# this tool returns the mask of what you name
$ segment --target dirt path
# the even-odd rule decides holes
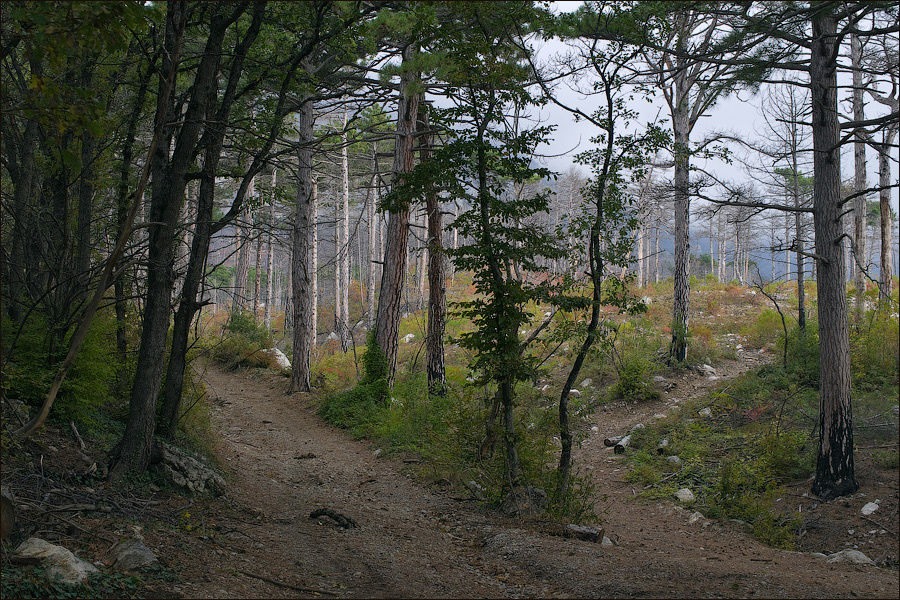
[[[213,367],[204,376],[216,404],[214,416],[223,439],[219,453],[222,463],[231,474],[230,510],[218,516],[214,535],[204,536],[194,550],[203,567],[187,575],[175,590],[188,597],[406,596],[427,597],[586,597],[631,596],[898,597],[898,572],[870,567],[826,564],[823,559],[768,548],[729,526],[688,522],[689,513],[669,503],[654,503],[635,498],[624,478],[625,468],[602,445],[602,437],[640,421],[715,383],[695,376],[681,381],[659,402],[634,408],[621,405],[595,415],[599,431],[587,438],[576,458],[594,476],[607,500],[600,505],[606,529],[619,546],[611,547],[548,535],[538,525],[510,522],[489,509],[422,486],[401,474],[402,460],[375,458],[371,448],[320,422],[304,395],[285,396],[286,380],[267,375],[225,373]],[[307,518],[310,511],[325,506],[354,519],[359,526],[345,530]],[[719,375],[731,375],[738,368],[736,363],[719,368]]]

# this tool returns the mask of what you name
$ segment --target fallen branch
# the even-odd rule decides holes
[[[251,572],[238,569],[237,571],[243,575],[263,581],[284,589],[288,589],[301,592],[321,594],[332,596],[336,594],[326,591],[312,588],[308,588],[297,586],[272,579],[265,576],[256,574]]]
[[[86,446],[78,431],[76,425],[75,427],[74,421],[70,421],[70,427],[75,438],[79,445],[81,450],[84,451],[86,450]]]

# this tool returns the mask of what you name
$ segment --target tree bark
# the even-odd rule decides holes
[[[379,201],[377,175],[373,175],[371,183],[372,189],[372,199],[367,206],[368,244],[368,251],[366,293],[366,320],[369,331],[374,326],[375,316],[375,305],[376,265],[377,256],[376,253],[376,237],[377,233],[376,224],[376,207]],[[375,152],[377,158],[377,150]]]
[[[835,18],[831,9],[823,9],[812,13],[813,43],[809,67],[812,96],[812,119],[814,166],[814,219],[818,277],[818,311],[820,346],[820,393],[819,442],[816,473],[811,492],[825,500],[853,493],[858,489],[854,467],[848,324],[841,218],[840,137],[837,100],[837,64],[838,50]]]
[[[216,80],[222,45],[230,20],[215,15],[211,21],[206,45],[196,73],[188,106],[170,160],[168,156],[169,143],[158,144],[152,158],[153,184],[150,210],[149,247],[146,302],[134,384],[130,398],[128,422],[110,471],[110,478],[119,479],[128,471],[143,472],[149,466],[152,436],[155,430],[156,406],[166,351],[166,336],[169,326],[170,301],[174,280],[173,265],[177,221],[184,198],[187,171],[191,166],[196,145]],[[177,30],[183,25],[187,10],[182,2],[173,2],[167,5],[166,49],[163,72],[168,72]],[[156,127],[168,127],[164,118],[173,101],[172,92],[158,96]]]
[[[342,146],[341,154],[342,176],[342,191],[340,208],[338,215],[339,233],[337,247],[336,271],[338,286],[336,293],[336,329],[340,338],[342,351],[346,352],[350,349],[349,306],[350,271],[349,266],[350,255],[349,250],[349,165],[346,128],[347,122],[347,115],[345,111],[343,118],[344,131],[341,136]]]
[[[446,306],[445,297],[443,232],[442,217],[439,200],[435,190],[430,188],[425,191],[427,222],[428,284],[428,308],[426,338],[426,366],[429,391],[436,394],[443,394],[445,386],[445,372],[443,339],[444,335]],[[434,136],[430,129],[428,112],[420,98],[419,110],[420,116],[419,120],[424,132],[421,138],[420,160],[424,163],[430,160]]]
[[[290,392],[310,392],[310,357],[316,332],[313,314],[316,272],[313,264],[312,233],[315,228],[315,215],[313,169],[313,132],[315,117],[312,98],[307,98],[301,105],[299,113],[298,169],[297,200],[292,231],[293,253],[292,257],[293,335],[293,356]]]
[[[389,212],[383,268],[375,326],[375,340],[387,359],[389,383],[393,381],[397,359],[401,301],[406,269],[406,259],[409,225],[409,208],[408,203]],[[412,170],[414,162],[413,152],[418,101],[418,94],[410,89],[419,75],[405,70],[401,77],[394,162],[395,183],[401,182],[405,174]],[[403,62],[413,61],[417,50],[412,44],[403,49]]]
[[[883,142],[879,147],[879,184],[880,246],[879,305],[884,308],[889,306],[892,286],[893,258],[891,247],[892,241],[892,222],[890,203],[890,161],[889,150],[892,144],[896,129],[886,130],[883,134]]]
[[[674,115],[675,164],[674,183],[675,223],[674,231],[675,243],[673,272],[674,288],[672,334],[669,356],[674,362],[684,362],[687,357],[687,340],[689,317],[689,258],[690,254],[689,221],[690,200],[689,189],[689,132],[687,107],[683,105],[686,101],[686,90],[675,92],[680,100]]]
[[[855,319],[857,323],[862,322],[865,310],[865,286],[867,258],[866,245],[866,223],[867,195],[860,193],[867,188],[866,165],[866,145],[862,132],[857,132],[854,141],[854,191],[857,195],[854,199],[853,207],[854,225],[853,249],[855,260],[855,293],[854,297]],[[857,35],[851,35],[852,94],[853,120],[862,122],[865,118],[863,100],[863,79],[861,70],[861,59],[862,51],[860,39]]]
[[[273,235],[271,231],[267,234],[266,255],[266,275],[265,290],[264,294],[265,298],[264,323],[267,330],[271,330],[271,306],[273,299],[273,290],[274,284],[273,280],[274,272],[273,239]],[[277,170],[273,165],[269,214],[268,224],[270,228],[274,228],[276,215],[275,210],[276,200]]]

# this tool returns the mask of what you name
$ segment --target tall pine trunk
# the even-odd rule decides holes
[[[388,380],[392,382],[396,368],[401,304],[406,268],[406,260],[409,226],[409,207],[407,203],[389,212],[383,268],[375,326],[375,342],[387,358]],[[411,89],[418,78],[417,74],[406,69],[401,77],[400,84],[394,163],[394,176],[397,184],[413,167],[416,117],[418,105],[418,94]],[[411,45],[403,49],[403,62],[410,62],[416,57],[417,49]]]
[[[859,487],[855,477],[854,466],[848,324],[845,279],[845,263],[842,243],[840,157],[840,135],[837,100],[837,61],[838,53],[835,17],[829,8],[813,12],[812,20],[813,40],[810,62],[810,84],[812,95],[812,118],[814,169],[814,217],[818,286],[818,312],[820,347],[820,387],[819,442],[816,473],[811,492],[824,499],[829,499],[855,492]]]
[[[853,235],[855,267],[855,319],[857,323],[862,321],[865,309],[865,286],[867,258],[866,245],[866,213],[867,195],[862,193],[867,188],[866,167],[866,146],[862,132],[857,132],[854,141],[854,193],[858,195],[854,198],[853,207],[854,237]],[[863,100],[863,75],[861,71],[861,59],[862,51],[860,39],[857,35],[851,35],[851,46],[852,82],[853,86],[852,95],[853,119],[862,122],[865,118]]]
[[[444,335],[446,306],[445,299],[443,229],[439,198],[433,189],[427,189],[425,193],[427,220],[428,292],[428,308],[426,338],[426,366],[429,390],[433,393],[444,394],[445,372],[443,339]],[[420,121],[424,132],[421,138],[421,147],[420,160],[424,163],[430,159],[434,137],[431,130],[427,111],[422,102],[419,107]]]
[[[315,227],[315,216],[313,172],[313,130],[315,117],[312,99],[307,98],[301,105],[299,112],[299,126],[297,196],[292,232],[292,243],[293,249],[291,269],[292,275],[293,317],[293,357],[290,392],[310,392],[310,358],[316,331],[313,317],[315,268],[312,262],[312,232]]]

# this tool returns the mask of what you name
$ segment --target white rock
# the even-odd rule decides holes
[[[548,384],[544,384],[540,389],[541,392],[545,392],[549,390],[551,386]]]
[[[591,387],[593,382],[591,378],[586,378],[581,382],[581,386],[584,388]]]
[[[708,376],[711,375],[716,375],[716,372],[714,368],[707,364],[702,364],[698,369],[701,373]]]
[[[710,408],[706,407],[698,411],[698,415],[702,416],[703,417],[710,417],[712,416],[712,412]]]
[[[878,510],[879,506],[878,502],[869,502],[862,507],[861,512],[862,514],[867,516],[872,514]]]
[[[813,552],[809,555],[818,558],[827,558],[827,555],[823,553],[819,552]]]
[[[653,415],[653,419],[657,419],[657,420],[666,418],[667,415],[664,413],[656,413]]]
[[[377,458],[378,457],[383,453],[383,450],[380,448],[373,451],[373,456]]]
[[[549,318],[551,316],[551,312],[547,311],[549,312],[545,312],[544,315],[545,318]]]
[[[673,455],[672,456],[668,456],[666,459],[667,462],[676,466],[680,466],[682,463],[682,461],[679,456]]]
[[[407,334],[403,337],[403,342],[405,343],[409,343],[415,339],[415,335],[411,333]]]
[[[599,432],[599,427],[595,426],[592,426],[591,429],[592,432]]]
[[[276,348],[270,348],[259,351],[259,353],[263,358],[268,368],[280,371],[289,370],[291,369],[291,363],[285,354],[280,350]]]
[[[698,522],[702,520],[704,517],[704,515],[698,511],[694,511],[690,516],[688,520],[688,524],[693,524]]]
[[[339,339],[339,338],[336,332],[332,332],[327,336],[327,340],[331,341],[335,341]]]
[[[45,569],[45,573],[49,576],[58,576],[65,584],[76,585],[83,582],[92,574],[97,573],[98,569],[89,563],[77,557],[69,550],[61,546],[54,545],[40,538],[29,538],[17,547],[17,553],[20,557],[40,560]]]
[[[604,535],[601,543],[601,547],[612,547],[614,546],[614,542],[608,537]]]
[[[675,492],[675,497],[681,502],[686,504],[694,502],[695,498],[694,494],[690,489],[686,488],[682,488]]]
[[[570,396],[577,398],[581,396],[582,394],[583,393],[579,390],[574,388],[570,390]]]
[[[867,565],[874,565],[873,561],[860,551],[851,549],[846,549],[830,555],[827,559],[827,563],[841,563]]]
[[[666,381],[665,377],[658,375],[657,375],[653,377],[653,381],[656,383],[665,383]]]
[[[716,381],[720,378],[719,377],[715,375],[710,375],[712,376],[708,376],[708,380],[711,381]]]
[[[647,305],[651,305],[653,301],[651,297],[647,296],[643,296],[642,298],[642,302]]]

